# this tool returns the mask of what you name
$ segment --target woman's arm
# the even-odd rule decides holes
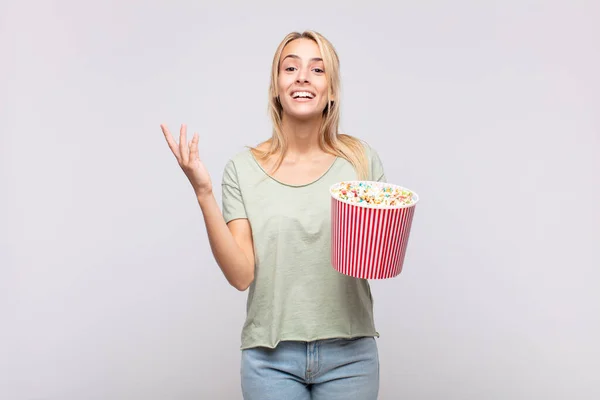
[[[194,134],[192,141],[188,145],[187,138],[187,128],[185,124],[181,126],[179,143],[176,142],[166,126],[161,123],[161,128],[168,144],[176,159],[192,185],[203,214],[212,252],[216,261],[230,284],[241,291],[246,290],[254,278],[254,257],[252,237],[249,223],[247,219],[237,219],[230,222],[229,226],[225,223],[225,219],[215,200],[212,189],[212,182],[208,172],[199,157],[198,144],[198,135]]]
[[[247,289],[254,279],[254,254],[251,228],[248,219],[235,219],[226,224],[223,216],[214,196],[212,193],[196,196],[202,211],[212,252],[216,261],[229,283],[237,289],[243,291]]]

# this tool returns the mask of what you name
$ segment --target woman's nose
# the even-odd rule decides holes
[[[296,81],[299,83],[303,83],[308,82],[307,75],[306,71],[304,69],[300,69],[298,72],[298,75]]]

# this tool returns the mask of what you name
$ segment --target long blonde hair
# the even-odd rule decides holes
[[[270,85],[269,90],[269,114],[272,121],[273,131],[268,150],[261,150],[256,147],[249,147],[258,160],[265,160],[274,155],[278,154],[279,156],[273,172],[280,167],[287,150],[288,145],[282,130],[282,117],[283,109],[278,97],[278,80],[281,55],[285,46],[291,41],[303,38],[313,40],[319,47],[323,60],[325,72],[328,83],[328,93],[327,104],[323,112],[323,117],[319,134],[319,146],[323,151],[345,159],[353,166],[358,175],[358,179],[364,180],[368,179],[369,171],[368,162],[362,141],[355,137],[339,133],[340,109],[340,79],[338,54],[332,44],[318,32],[309,30],[302,33],[296,32],[288,33],[279,45],[273,59]]]

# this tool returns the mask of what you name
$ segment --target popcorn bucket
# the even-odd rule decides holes
[[[382,182],[362,181],[346,181],[337,183],[330,187],[331,201],[331,264],[339,273],[362,279],[386,279],[398,276],[402,270],[416,204],[419,199],[417,194],[403,187]],[[360,190],[349,191],[353,187]],[[392,198],[401,200],[395,202]],[[408,197],[401,195],[406,193]]]

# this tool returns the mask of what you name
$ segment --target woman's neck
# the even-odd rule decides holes
[[[291,156],[292,158],[309,156],[321,151],[319,144],[319,137],[322,120],[321,118],[306,120],[296,120],[284,115],[282,121],[282,126],[283,134],[288,142],[287,156]]]

